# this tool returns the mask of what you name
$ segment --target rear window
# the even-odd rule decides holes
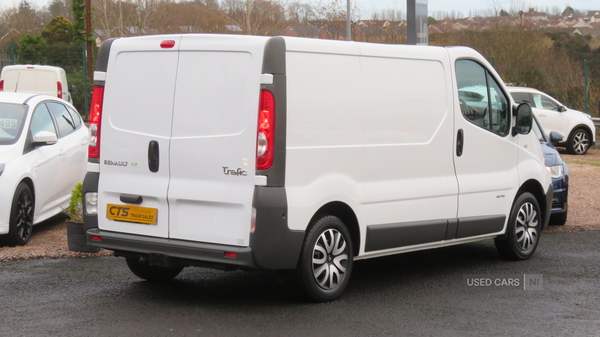
[[[15,143],[19,138],[22,131],[27,112],[27,109],[25,105],[20,104],[0,103],[0,145],[7,145]]]

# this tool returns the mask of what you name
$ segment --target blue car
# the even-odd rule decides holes
[[[556,131],[551,132],[548,138],[535,117],[532,129],[540,141],[544,153],[545,165],[551,174],[554,191],[553,196],[552,208],[551,212],[550,225],[561,226],[565,224],[567,219],[568,205],[568,166],[562,159],[559,153],[553,145],[553,142],[559,142],[564,136]]]

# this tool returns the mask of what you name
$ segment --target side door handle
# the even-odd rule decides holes
[[[159,168],[159,144],[157,141],[153,140],[154,141],[150,141],[148,149],[148,166],[150,171],[154,173],[158,172]]]
[[[462,155],[463,151],[464,138],[464,134],[463,129],[459,129],[457,134],[456,147],[456,154],[459,158]]]

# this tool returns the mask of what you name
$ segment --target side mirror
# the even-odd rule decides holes
[[[39,132],[33,136],[33,145],[36,146],[40,146],[51,145],[57,143],[57,138],[56,134],[48,131],[41,131]]]
[[[69,88],[69,92],[70,92],[72,93],[77,91],[77,87],[74,85],[73,85]]]
[[[562,104],[559,108],[559,112],[566,112],[567,110],[568,109],[564,106]]]
[[[516,119],[516,123],[512,130],[512,135],[515,136],[518,134],[528,134],[532,128],[533,118],[531,106],[527,103],[522,103],[517,106],[514,112]]]
[[[554,144],[558,143],[558,142],[562,141],[563,137],[564,136],[560,133],[556,131],[551,131],[549,137],[551,143]]]

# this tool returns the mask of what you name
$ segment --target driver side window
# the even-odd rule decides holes
[[[487,70],[479,64],[473,61],[467,60],[458,60],[456,63],[456,74],[459,100],[461,111],[464,117],[471,122],[495,133],[502,135],[508,134],[510,123],[510,112],[509,101],[498,84]]]

